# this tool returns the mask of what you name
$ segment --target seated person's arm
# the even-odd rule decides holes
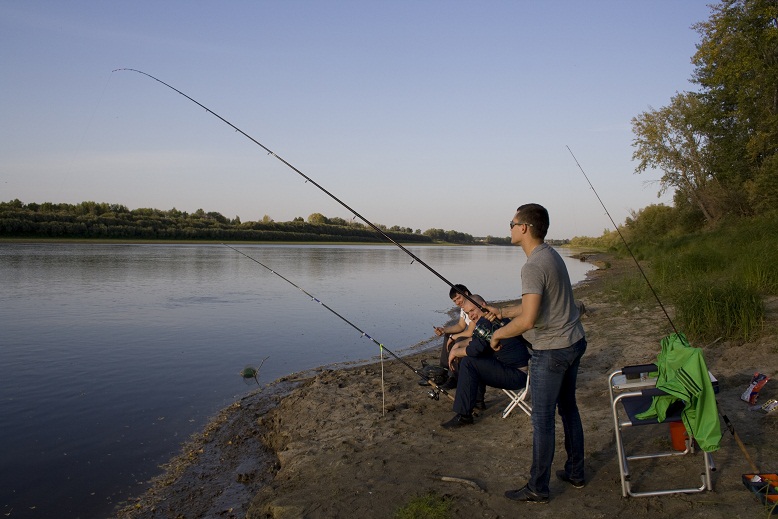
[[[472,337],[475,327],[475,322],[471,321],[465,328],[455,335],[452,336],[455,341],[462,338]]]
[[[464,340],[460,341],[456,342],[449,352],[449,367],[452,371],[454,370],[453,363],[455,359],[463,357],[467,355],[467,351],[466,348],[470,341]]]
[[[441,327],[436,327],[435,330],[438,336],[445,334],[453,335],[454,334],[460,333],[466,330],[466,326],[464,318],[460,315],[459,321],[453,325]]]

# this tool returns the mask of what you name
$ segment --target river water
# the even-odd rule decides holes
[[[147,244],[55,244],[0,244],[0,512],[12,518],[47,518],[106,517],[121,501],[140,494],[165,461],[177,453],[182,442],[200,429],[218,410],[258,387],[238,374],[268,357],[258,376],[260,384],[316,366],[378,357],[378,347],[288,282],[223,245]],[[447,285],[396,247],[380,245],[350,246],[322,245],[241,245],[235,247],[267,266],[333,309],[398,355],[432,338],[432,326],[446,323],[451,307]],[[521,292],[519,272],[525,258],[520,248],[417,246],[408,249],[452,283],[462,283],[491,301],[517,298]],[[572,282],[580,281],[593,266],[567,258]]]

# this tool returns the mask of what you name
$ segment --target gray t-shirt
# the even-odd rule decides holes
[[[566,348],[577,342],[585,336],[578,309],[574,300],[572,288],[567,269],[561,256],[548,244],[543,243],[532,251],[521,271],[522,290],[523,294],[541,294],[541,299],[539,312],[532,333],[524,335],[532,344],[533,349],[546,350]]]

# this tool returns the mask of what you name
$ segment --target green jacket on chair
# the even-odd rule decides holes
[[[658,374],[656,388],[669,394],[654,397],[650,408],[636,417],[640,419],[656,417],[658,422],[664,422],[668,407],[674,402],[680,399],[685,403],[682,420],[687,430],[695,439],[703,451],[710,452],[718,450],[720,446],[721,431],[714,389],[700,348],[691,347],[683,334],[671,334],[661,340],[661,351],[657,358]]]

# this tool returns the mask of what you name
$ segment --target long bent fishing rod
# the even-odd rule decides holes
[[[614,227],[645,281],[665,315],[670,325],[676,334],[679,335],[678,331],[654,288],[651,284],[647,276],[616,223],[610,214],[602,200],[575,156],[569,146],[566,146],[569,152],[573,158],[586,180]]]
[[[433,268],[391,237],[385,232],[311,178],[263,144],[217,113],[188,95],[167,83],[145,72],[130,68],[120,68],[112,71],[129,71],[139,73],[152,79],[181,95],[202,108],[260,147],[302,177],[308,182],[312,184],[338,203],[391,243],[399,248],[417,262],[428,270],[481,310],[487,313],[487,309],[462,291]]]
[[[575,156],[569,146],[566,146],[571,155],[606,213],[640,272],[665,315],[676,335],[680,337],[679,332],[650,282],[648,278],[618,227],[583,169]],[[719,413],[724,421],[727,428],[735,440],[754,472],[758,473],[759,471],[735,430],[733,425],[726,414],[722,412],[720,407],[717,401],[717,408]]]
[[[363,330],[326,304],[290,280],[253,257],[227,244],[221,244],[231,249],[263,267],[271,273],[277,276],[289,284],[296,288],[329,311],[361,334],[361,335],[380,347],[381,351],[385,351],[397,360],[410,369],[420,377],[428,382],[437,391],[444,394],[453,401],[454,399],[448,392],[418,370],[412,366],[406,361],[394,353],[368,334]]]

